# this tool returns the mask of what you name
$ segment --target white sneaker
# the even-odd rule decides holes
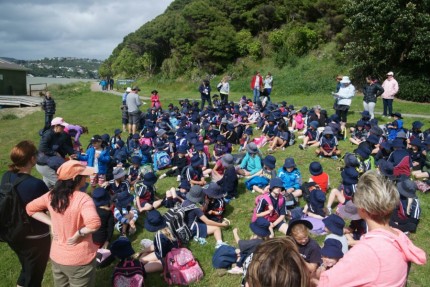
[[[181,179],[181,176],[179,174],[177,177],[177,181],[178,183]]]
[[[243,268],[241,267],[236,267],[238,266],[234,267],[226,272],[230,273],[228,274],[233,274],[242,275],[243,273]]]
[[[224,245],[229,245],[225,242],[218,242],[220,243],[216,243],[215,249],[216,249]]]

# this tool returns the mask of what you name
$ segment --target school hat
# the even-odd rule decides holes
[[[152,147],[146,144],[142,144],[144,145],[141,145],[141,149],[142,153],[149,153],[152,149]]]
[[[295,225],[299,224],[303,224],[304,225],[310,230],[314,229],[313,228],[313,226],[311,222],[306,220],[300,219],[294,219],[296,220],[292,220],[289,222],[287,230],[286,235],[291,235],[292,229]]]
[[[147,172],[143,177],[143,183],[147,186],[152,186],[156,183],[158,179],[154,172]]]
[[[253,233],[261,237],[266,237],[270,235],[270,229],[269,231],[270,223],[266,218],[262,217],[258,217],[255,222],[251,222],[249,226]]]
[[[107,205],[109,205],[110,201],[110,197],[109,193],[106,189],[101,187],[98,187],[93,190],[92,195],[93,200],[96,207]]]
[[[321,255],[325,257],[332,258],[337,258],[335,259],[341,258],[343,257],[342,246],[341,242],[339,240],[331,238],[329,238],[324,241],[324,245],[321,250]]]
[[[379,137],[377,135],[371,134],[366,138],[366,141],[370,143],[375,145],[379,143]]]
[[[131,194],[127,191],[123,191],[118,194],[116,199],[115,206],[119,209],[125,208],[133,202],[134,198],[132,194]]]
[[[217,141],[224,143],[226,140],[226,138],[222,135],[217,135],[216,140]]]
[[[270,189],[276,188],[278,187],[284,189],[284,186],[281,178],[277,177],[275,177],[270,180],[269,185]]]
[[[384,143],[383,141],[380,145],[380,149],[384,149],[388,151],[392,151],[391,150],[392,147],[390,142],[386,141]]]
[[[181,181],[179,185],[179,188],[183,188],[184,189],[189,190],[191,187],[190,183],[187,181]]]
[[[258,149],[256,144],[252,142],[250,142],[250,143],[246,145],[246,149],[248,153],[253,154],[254,154],[258,153]]]
[[[214,182],[212,182],[202,187],[204,193],[208,196],[212,198],[217,199],[222,198],[224,195],[223,191],[220,186],[216,183]]]
[[[362,117],[369,118],[372,116],[370,115],[369,111],[364,111],[360,113],[362,116]]]
[[[358,167],[360,164],[355,154],[351,153],[346,153],[344,157],[344,161],[345,167]]]
[[[161,150],[165,149],[166,148],[166,144],[162,141],[158,141],[156,145],[156,149]]]
[[[129,257],[133,255],[135,252],[130,241],[127,237],[123,236],[122,236],[115,240],[112,244],[110,250],[112,254],[113,255],[121,259],[124,259]]]
[[[166,130],[162,128],[160,128],[156,133],[157,137],[160,137],[164,135],[165,133],[166,135]]]
[[[400,114],[402,113],[396,112],[391,115],[392,116],[394,117],[394,116],[400,119],[403,119],[402,115]]]
[[[423,125],[425,124],[420,121],[414,121],[412,124],[412,128],[415,129],[419,129],[423,126],[425,126]]]
[[[118,129],[115,129],[114,132],[115,137],[116,136],[122,133],[122,130]]]
[[[131,87],[127,87],[125,91],[126,92],[128,93],[132,91]]]
[[[352,220],[357,220],[361,219],[361,218],[358,213],[358,209],[357,208],[352,201],[349,201],[344,204],[339,206],[337,210],[337,212],[341,218]]]
[[[286,157],[283,167],[285,168],[289,168],[296,167],[296,165],[294,159],[291,157],[287,158]]]
[[[383,130],[378,126],[372,126],[370,130],[369,131],[370,133],[375,135],[379,137],[381,137],[383,134]]]
[[[358,122],[357,120],[356,126],[359,127],[363,127],[365,123],[364,122],[363,120],[359,120]]]
[[[131,159],[131,163],[134,164],[140,164],[141,160],[142,159],[138,156],[132,156]]]
[[[193,185],[195,186],[192,186],[186,195],[186,198],[190,201],[194,203],[199,203],[203,202],[205,194],[204,195],[202,187],[198,185]]]
[[[354,150],[354,153],[358,155],[365,160],[367,160],[371,154],[370,148],[369,150],[367,147],[362,146]]]
[[[309,171],[313,176],[317,176],[323,173],[323,169],[322,165],[318,162],[313,161],[309,166]]]
[[[116,143],[119,147],[123,147],[125,144],[126,143],[122,140],[118,140]]]
[[[92,167],[85,166],[80,163],[79,161],[73,160],[69,160],[64,163],[59,167],[57,171],[58,179],[61,180],[66,180],[75,179],[76,176],[80,175],[87,176],[91,175],[95,173],[95,169]]]
[[[308,108],[305,106],[301,108],[300,111],[302,114],[306,114],[308,112]]]
[[[59,125],[65,127],[66,125],[66,123],[65,123],[63,118],[59,117],[54,117],[56,118],[53,118],[51,122],[51,126],[54,126]]]
[[[332,135],[334,134],[332,128],[328,126],[327,125],[324,129],[322,134],[325,135]]]
[[[134,135],[133,133],[132,139],[139,139],[140,137],[141,136],[137,133],[135,133]]]
[[[263,160],[263,164],[271,169],[274,169],[276,165],[276,159],[275,157],[271,155],[267,155]]]
[[[187,153],[187,148],[189,148],[185,145],[180,145],[179,147],[178,145],[177,151],[178,153],[185,154]]]
[[[315,129],[317,129],[319,125],[318,121],[311,121],[309,125]]]
[[[387,177],[392,178],[393,176],[393,172],[394,168],[393,163],[390,162],[384,159],[380,159],[377,163],[378,168],[381,174]]]
[[[330,214],[330,215],[322,220],[325,225],[330,231],[331,232],[336,235],[341,236],[343,235],[343,229],[345,226],[345,221],[339,216],[335,214]]]
[[[402,130],[400,132],[399,130],[396,136],[396,138],[405,139],[407,139],[406,133]]]
[[[234,157],[230,154],[224,154],[221,159],[221,162],[224,167],[228,167],[234,164]]]
[[[194,154],[191,158],[190,163],[191,161],[191,166],[194,167],[198,167],[198,166],[202,165],[202,159],[200,158],[198,154]]]
[[[201,142],[196,142],[194,146],[195,150],[198,151],[203,151],[204,149],[204,144]]]
[[[359,173],[358,172],[354,167],[347,167],[341,172],[342,182],[345,184],[350,185],[357,184],[358,182]]]
[[[411,179],[407,179],[403,181],[397,183],[397,188],[400,194],[408,198],[416,198],[416,191],[418,187],[417,186],[414,181],[410,180]]]
[[[402,139],[398,138],[397,138],[393,140],[391,144],[393,148],[402,148],[404,147],[404,143]]]
[[[144,228],[149,231],[151,232],[155,232],[166,227],[167,226],[166,221],[166,219],[162,216],[158,210],[153,209],[148,212],[145,219],[144,224]]]
[[[126,174],[125,170],[122,168],[115,168],[113,171],[113,178],[116,179],[114,180],[119,179],[125,176]]]
[[[94,135],[91,139],[91,143],[100,142],[102,142],[103,141],[101,136],[99,135]]]
[[[421,140],[417,137],[415,137],[410,143],[410,145],[415,145],[413,146],[421,147],[422,145],[422,144]]]

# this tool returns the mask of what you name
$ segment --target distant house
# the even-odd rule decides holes
[[[0,95],[27,95],[27,88],[26,77],[27,73],[30,69],[24,67],[4,60],[0,58]]]

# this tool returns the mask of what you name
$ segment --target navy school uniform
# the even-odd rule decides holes
[[[318,266],[322,263],[321,254],[321,248],[317,242],[314,239],[310,238],[309,239],[308,243],[304,245],[298,244],[297,244],[299,251],[303,258],[307,263],[314,263],[318,265]]]
[[[199,208],[198,207],[196,208],[186,212],[186,220],[187,226],[191,229],[193,236],[196,236],[202,238],[206,238],[207,236],[207,225],[202,222],[198,219],[204,215],[203,211]],[[186,200],[182,203],[182,207],[187,207],[193,204],[195,204],[194,203],[188,200]]]
[[[279,216],[286,215],[286,209],[285,205],[284,205],[280,207],[278,203],[279,199],[275,199],[269,192],[269,196],[271,200],[271,203],[269,204],[272,204],[274,209],[273,211],[277,213]],[[269,202],[267,202],[265,198],[262,198],[257,206],[256,213],[258,214],[268,210]],[[284,222],[280,222],[275,228],[279,228],[283,223]]]
[[[225,209],[225,203],[223,199],[223,198],[219,199],[210,199],[207,205],[207,209],[206,216],[211,220],[218,222],[222,222],[223,217],[223,213]],[[214,211],[217,213],[209,215],[207,212],[210,211]]]
[[[156,256],[162,263],[164,266],[164,259],[169,252],[174,248],[179,248],[179,245],[177,240],[172,241],[159,231],[157,231],[157,232],[154,239],[154,252]]]

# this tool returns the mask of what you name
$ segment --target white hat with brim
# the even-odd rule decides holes
[[[351,83],[351,82],[348,76],[344,76],[340,82],[340,83],[344,84],[348,84]]]

